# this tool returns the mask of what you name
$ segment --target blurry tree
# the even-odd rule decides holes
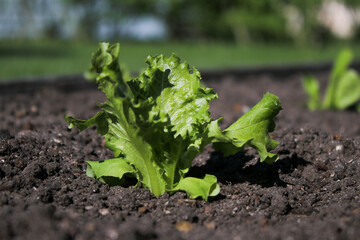
[[[124,0],[120,1],[116,0],[108,0],[109,6],[109,14],[106,16],[115,21],[120,19],[133,18],[140,17],[146,15],[153,15],[159,18],[164,21],[168,28],[170,38],[175,39],[183,39],[191,37],[191,32],[193,32],[192,26],[191,26],[194,20],[193,12],[196,16],[197,13],[193,11],[197,6],[189,0]]]
[[[19,32],[18,30],[19,36],[17,37],[23,38],[27,38],[28,26],[32,24],[34,21],[34,13],[32,10],[32,5],[33,5],[31,1],[23,0],[19,0],[18,2],[19,8],[18,10],[21,17],[21,18],[18,19],[21,21]]]
[[[232,31],[231,26],[227,25],[226,20],[223,16],[228,10],[230,8],[235,4],[235,1],[231,0],[216,1],[198,0],[196,7],[196,12],[193,12],[193,15],[198,17],[195,20],[197,24],[195,29],[205,38],[214,39],[220,39],[227,40],[232,38]]]
[[[231,29],[226,25],[222,15],[228,8],[231,3],[231,0],[215,1],[199,0],[195,1],[187,0],[171,0],[169,6],[169,11],[165,13],[164,18],[169,27],[171,37],[178,39],[194,38],[201,39],[228,39],[231,35]]]
[[[340,2],[342,2],[348,6],[353,8],[358,7],[360,6],[360,1],[358,0],[340,0]]]
[[[66,7],[71,8],[78,8],[81,15],[80,19],[79,20],[79,25],[77,31],[76,38],[81,39],[92,39],[96,37],[96,32],[98,23],[102,16],[102,11],[100,2],[96,0],[63,0],[68,6]]]
[[[306,44],[326,41],[326,37],[329,37],[328,31],[322,27],[319,23],[317,19],[317,14],[324,0],[292,0],[287,3],[297,8],[300,13],[302,17],[302,26],[300,31],[298,35],[294,37],[294,41],[300,44]]]
[[[271,40],[284,40],[288,38],[288,34],[286,32],[286,20],[282,13],[282,10],[284,5],[283,1],[260,0],[250,1],[237,0],[235,5],[228,9],[225,13],[224,17],[226,22],[231,28],[237,42],[246,42],[256,40],[264,41]]]
[[[110,3],[110,8],[114,10],[119,10],[123,13],[129,16],[139,15],[146,14],[150,13],[154,11],[156,6],[159,1],[157,0],[108,0],[109,5]]]

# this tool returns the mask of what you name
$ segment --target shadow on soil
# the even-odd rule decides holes
[[[217,152],[213,152],[209,160],[202,166],[193,166],[189,171],[188,175],[196,177],[202,177],[206,174],[214,174],[218,179],[218,181],[224,184],[234,184],[248,182],[251,184],[256,184],[265,187],[279,186],[285,188],[287,183],[280,179],[280,174],[288,174],[293,172],[297,168],[303,168],[310,163],[299,157],[296,154],[279,159],[276,163],[270,165],[268,164],[259,162],[254,156],[249,154],[245,151],[244,151],[228,157],[224,157],[222,153]]]

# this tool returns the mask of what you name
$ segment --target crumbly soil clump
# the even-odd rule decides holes
[[[110,187],[86,176],[86,161],[112,158],[112,153],[105,147],[103,138],[97,134],[95,128],[80,132],[75,129],[69,131],[63,117],[65,113],[86,119],[99,111],[95,103],[104,101],[104,96],[93,87],[74,90],[52,86],[41,87],[25,92],[18,91],[0,95],[0,239],[87,239],[283,239],[357,239],[360,234],[360,114],[351,110],[340,112],[310,112],[303,106],[306,97],[301,88],[301,74],[279,78],[269,75],[249,76],[239,80],[229,75],[219,79],[208,79],[205,83],[220,95],[211,105],[212,118],[224,117],[223,126],[229,125],[260,100],[264,93],[270,92],[279,96],[283,109],[276,119],[277,127],[271,136],[281,143],[274,152],[280,155],[280,159],[273,165],[259,163],[257,153],[249,148],[231,157],[225,157],[208,146],[202,154],[197,157],[189,174],[195,176],[201,176],[207,173],[217,176],[221,189],[220,194],[208,202],[188,199],[185,193],[179,192],[171,196],[166,194],[156,199],[147,189],[120,186]],[[317,75],[322,80],[327,79],[327,73]]]

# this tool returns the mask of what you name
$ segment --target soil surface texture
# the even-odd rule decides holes
[[[360,239],[360,115],[355,111],[349,110],[341,112],[309,112],[304,105],[306,98],[301,86],[302,74],[295,73],[287,76],[275,77],[271,74],[251,75],[241,78],[230,75],[204,79],[207,86],[214,88],[220,98],[211,103],[212,118],[224,117],[223,126],[229,125],[260,100],[267,91],[279,96],[283,109],[276,119],[276,130],[270,135],[281,143],[273,152],[280,155],[280,159],[273,165],[259,163],[259,158],[254,150],[249,149],[227,158],[208,146],[203,153],[196,158],[189,174],[199,176],[208,173],[217,176],[221,189],[220,195],[207,201],[188,199],[185,193],[179,192],[173,195],[166,194],[156,198],[147,189],[120,186],[110,187],[86,176],[86,160],[103,160],[112,157],[112,153],[105,147],[103,138],[97,134],[95,128],[80,132],[76,129],[69,130],[63,116],[68,114],[81,118],[91,117],[99,110],[95,103],[104,101],[103,94],[91,85],[85,88],[60,87],[55,85],[38,86],[30,91],[9,89],[7,94],[4,84],[0,98],[0,239],[50,239],[54,240],[83,239],[221,239],[243,240],[248,239]],[[316,75],[324,82],[328,77],[328,71]]]

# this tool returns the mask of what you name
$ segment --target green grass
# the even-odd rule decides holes
[[[296,47],[289,45],[272,44],[237,45],[222,43],[143,43],[123,42],[121,46],[120,62],[125,63],[129,67],[131,71],[138,71],[146,67],[144,61],[147,55],[163,54],[168,56],[174,51],[182,60],[186,59],[190,65],[195,66],[199,69],[216,69],[238,67],[268,65],[282,65],[309,62],[326,61],[332,61],[338,53],[344,46],[339,44],[320,48],[314,47]],[[0,79],[9,79],[50,75],[77,74],[82,73],[89,65],[92,52],[97,49],[97,43],[61,42],[57,41],[53,42],[47,41],[0,41]],[[360,44],[354,44],[350,47],[358,58],[360,55]]]

